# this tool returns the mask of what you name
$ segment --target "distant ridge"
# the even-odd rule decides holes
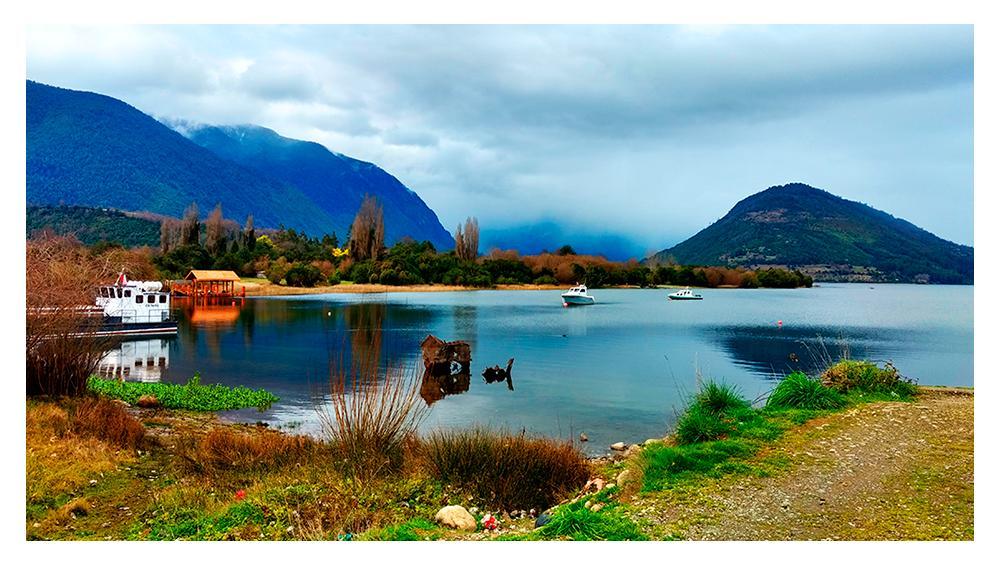
[[[770,188],[741,200],[722,218],[690,238],[647,259],[648,263],[676,262],[686,264],[756,267],[778,265],[800,268],[820,280],[972,284],[974,271],[973,248],[942,239],[908,222],[864,204],[847,200],[805,184],[793,183]]]

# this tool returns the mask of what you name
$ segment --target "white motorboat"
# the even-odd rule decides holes
[[[569,289],[569,290],[561,295],[563,300],[564,306],[577,305],[591,305],[596,302],[595,298],[587,293],[587,287],[584,285],[579,285]]]
[[[690,288],[686,288],[670,294],[669,293],[668,298],[672,300],[700,300],[704,298],[699,294],[694,293]]]
[[[97,295],[94,310],[99,311],[103,318],[103,322],[97,330],[97,336],[166,335],[177,334],[179,324],[170,317],[170,292],[164,291],[161,282],[139,281],[128,280],[124,274],[121,274],[114,285],[99,287]]]

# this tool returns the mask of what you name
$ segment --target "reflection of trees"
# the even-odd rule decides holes
[[[382,348],[383,324],[386,314],[386,304],[377,302],[363,302],[352,304],[347,306],[344,312],[344,317],[347,328],[350,333],[351,353],[351,362],[359,372],[364,372],[363,368],[376,366],[380,363]]]
[[[454,337],[467,341],[473,348],[477,344],[478,328],[478,309],[474,306],[457,306],[453,308],[453,315]]]

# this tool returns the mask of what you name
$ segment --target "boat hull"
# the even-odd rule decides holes
[[[590,296],[568,296],[564,295],[562,298],[565,305],[591,305],[595,303],[594,297]]]
[[[704,299],[700,296],[682,296],[668,295],[669,300],[701,300]]]
[[[172,320],[168,321],[141,323],[126,323],[111,321],[107,321],[91,332],[79,333],[72,335],[78,337],[105,337],[152,336],[163,336],[176,335],[178,331],[178,325],[177,321]]]

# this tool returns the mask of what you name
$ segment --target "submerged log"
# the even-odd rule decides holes
[[[511,373],[514,358],[510,358],[507,364],[506,370],[498,365],[486,368],[482,374],[483,377],[487,383],[493,383],[501,381],[506,381],[509,390],[513,391],[513,387]]]

